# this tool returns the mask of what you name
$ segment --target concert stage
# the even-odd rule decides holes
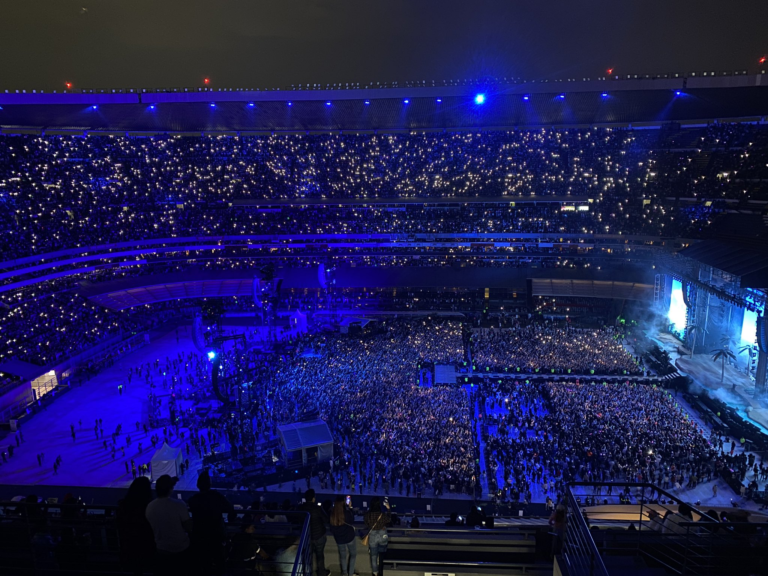
[[[673,364],[681,375],[690,377],[694,384],[690,390],[691,394],[698,395],[705,392],[732,407],[744,418],[760,426],[764,432],[768,433],[768,395],[755,393],[755,382],[745,372],[730,364],[726,364],[724,376],[721,382],[722,367],[720,362],[713,361],[711,353],[695,353],[692,358],[689,354],[680,354],[681,342],[669,333],[661,333],[653,337],[663,350],[667,351]]]
[[[729,238],[707,239],[688,245],[666,261],[655,266],[654,297],[647,333],[668,355],[669,362],[682,374],[694,382],[689,392],[697,397],[706,394],[704,402],[731,423],[725,426],[733,428],[758,450],[768,450],[768,324],[765,319],[768,279],[768,253],[765,242],[757,238]],[[719,414],[711,413],[706,416],[718,426]],[[656,358],[656,365],[666,364],[667,358]]]

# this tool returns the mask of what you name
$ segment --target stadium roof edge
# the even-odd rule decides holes
[[[267,92],[146,92],[139,94],[0,94],[0,132],[7,134],[62,130],[130,133],[138,135],[175,134],[203,135],[342,132],[347,133],[420,133],[426,131],[477,131],[544,128],[615,127],[652,128],[671,123],[702,125],[721,119],[748,122],[764,122],[768,114],[768,80],[761,75],[717,78],[678,79],[574,82],[554,84],[516,85],[486,91],[484,103],[475,103],[476,88],[461,86],[433,88],[399,88],[368,90]]]
[[[576,80],[533,81],[500,83],[496,82],[489,84],[481,81],[459,85],[429,86],[402,86],[373,88],[321,89],[279,89],[273,90],[220,88],[120,89],[48,91],[40,90],[5,90],[0,93],[0,104],[81,104],[186,102],[269,101],[310,101],[405,98],[434,97],[474,97],[480,89],[489,95],[559,93],[565,91],[571,93],[600,91],[653,90],[677,90],[763,86],[768,85],[768,74],[722,73],[717,76],[714,72],[708,75],[693,73],[655,76],[647,75],[630,75],[624,79],[620,77]]]

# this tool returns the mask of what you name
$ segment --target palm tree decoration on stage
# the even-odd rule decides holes
[[[742,346],[736,351],[739,355],[747,353],[748,354],[750,353],[753,347],[751,344],[747,344]],[[745,374],[749,375],[749,356],[746,362],[745,373]]]
[[[699,326],[695,324],[690,324],[685,327],[685,333],[690,337],[691,341],[691,353],[690,355],[692,359],[695,352],[696,338],[699,330]]]
[[[724,369],[726,360],[728,361],[735,360],[735,356],[728,346],[728,344],[724,344],[722,348],[717,349],[712,352],[713,356],[712,358],[714,362],[721,361],[722,366],[721,371],[721,384],[724,380]]]

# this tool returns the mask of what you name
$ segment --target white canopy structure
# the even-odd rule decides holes
[[[151,480],[154,482],[161,476],[165,474],[175,477],[179,475],[179,467],[182,462],[182,454],[180,448],[174,448],[165,443],[155,453],[151,460]]]
[[[303,466],[313,461],[322,462],[333,460],[333,439],[330,431],[326,423],[320,420],[316,420],[308,422],[300,422],[277,427],[281,441],[283,453],[288,462],[300,462]]]

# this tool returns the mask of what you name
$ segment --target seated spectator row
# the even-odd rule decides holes
[[[7,136],[0,139],[0,227],[4,259],[49,252],[56,249],[141,239],[210,234],[339,233],[444,233],[468,231],[495,231],[586,233],[698,234],[722,208],[716,205],[681,208],[667,202],[666,197],[749,199],[765,197],[767,131],[757,127],[728,125],[708,128],[690,148],[669,149],[656,133],[609,129],[529,130],[502,132],[395,135],[363,135],[188,138],[60,137]],[[512,207],[479,206],[440,211],[428,208],[282,208],[252,209],[232,204],[239,200],[408,199],[416,198],[456,201],[474,197],[508,197],[510,201],[531,195],[592,198],[589,212],[563,212],[559,206]]]

